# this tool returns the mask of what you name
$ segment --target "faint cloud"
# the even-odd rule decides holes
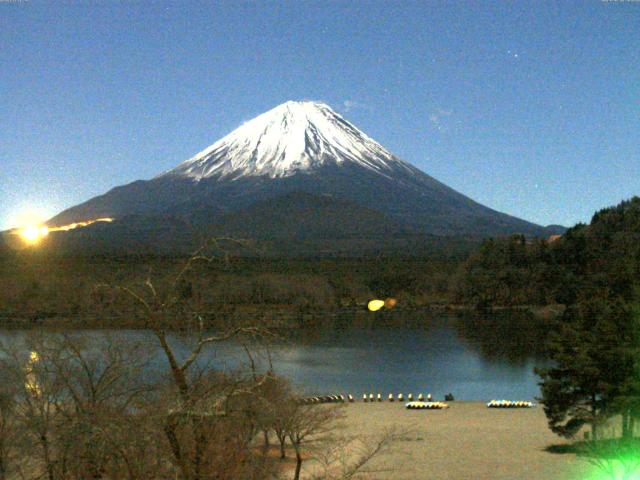
[[[354,110],[360,109],[367,110],[371,110],[371,108],[367,105],[363,103],[353,100],[348,99],[343,101],[343,108],[345,112],[346,113],[347,113]]]
[[[438,131],[443,132],[448,130],[448,124],[450,120],[453,115],[453,110],[446,110],[441,108],[437,108],[434,112],[430,113],[428,118],[432,126]]]

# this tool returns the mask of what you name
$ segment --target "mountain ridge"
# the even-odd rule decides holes
[[[295,206],[279,200],[296,191],[319,197],[327,196],[350,205],[357,205],[369,212],[377,212],[381,225],[394,223],[403,226],[396,231],[417,234],[446,236],[453,235],[493,236],[520,233],[531,236],[546,236],[559,230],[554,227],[550,229],[486,207],[456,191],[394,155],[323,103],[315,102],[287,102],[249,121],[189,159],[149,180],[140,180],[118,187],[62,212],[51,219],[47,224],[54,226],[101,217],[119,218],[134,215],[174,216],[188,223],[213,224],[222,216],[244,211],[265,202],[283,210],[273,214],[273,218],[283,218]],[[371,238],[381,233],[357,222],[375,222],[375,215],[355,214],[352,219],[341,216],[344,232],[364,232]],[[261,206],[251,211],[266,212]],[[330,225],[317,217],[320,224]],[[339,233],[333,225],[330,231]]]
[[[354,162],[383,175],[393,168],[409,167],[406,163],[399,159],[324,103],[312,101],[297,102],[288,101],[250,120],[194,156],[157,177],[182,176],[199,180],[215,176],[221,178],[228,177],[253,176],[284,177],[313,170],[321,165]]]

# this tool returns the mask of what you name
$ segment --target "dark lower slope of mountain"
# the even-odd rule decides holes
[[[369,208],[364,208],[352,202],[327,196],[318,196],[302,192],[292,192],[281,196],[254,204],[247,208],[213,219],[204,211],[191,215],[194,225],[208,226],[208,230],[213,233],[220,232],[230,236],[263,240],[340,240],[344,239],[405,237],[414,233],[400,223],[381,213]]]
[[[161,255],[187,254],[196,250],[202,243],[201,236],[194,228],[179,218],[167,215],[128,215],[110,223],[95,223],[86,227],[67,231],[52,232],[36,248],[55,255]]]
[[[316,102],[288,102],[254,118],[193,157],[151,180],[134,182],[117,188],[61,213],[47,222],[52,227],[107,217],[115,217],[114,228],[118,228],[118,221],[133,215],[147,217],[142,221],[149,236],[155,221],[164,222],[168,215],[179,222],[230,234],[281,241],[359,239],[366,244],[379,244],[391,238],[406,238],[410,236],[469,236],[484,237],[517,233],[543,237],[559,232],[557,228],[549,229],[488,208],[454,190],[394,155],[324,104]],[[158,225],[159,235],[166,235],[166,225]]]
[[[220,213],[220,209],[202,204],[197,208],[190,208],[188,216],[143,214],[126,215],[110,223],[96,223],[84,228],[61,232],[52,232],[39,248],[58,254],[154,255],[189,254],[202,245],[207,238],[222,236],[250,240],[248,248],[240,248],[236,253],[252,256],[355,256],[384,254],[403,255],[455,256],[469,251],[480,241],[473,237],[446,237],[426,235],[395,220],[390,216],[370,208],[365,208],[347,200],[295,191],[290,193],[258,202],[231,213]]]
[[[270,201],[293,192],[302,192],[348,202],[365,210],[372,208],[386,216],[396,224],[415,233],[438,235],[469,235],[486,236],[519,233],[534,236],[545,236],[558,232],[496,211],[483,206],[417,170],[411,174],[396,171],[393,177],[386,177],[355,165],[327,166],[309,173],[280,178],[272,178],[256,176],[224,181],[214,177],[196,181],[188,178],[162,177],[147,181],[139,181],[113,189],[109,192],[63,212],[50,220],[49,225],[60,225],[101,217],[120,217],[128,215],[171,215],[200,224],[212,223],[219,214],[239,212],[254,204]],[[286,205],[280,201],[275,206],[283,209],[282,215],[287,216],[286,209],[295,206],[291,202]],[[330,231],[321,232],[316,227],[315,231],[321,238],[330,235]],[[255,211],[264,215],[265,210]],[[261,222],[258,217],[252,221]]]
[[[146,181],[140,180],[121,186],[116,187],[105,193],[64,211],[54,217],[46,223],[50,226],[57,226],[70,224],[75,222],[107,217],[120,218],[130,215],[161,215],[168,212],[177,204],[183,204],[188,202],[190,198],[198,195],[198,186],[193,181],[186,179],[177,180],[161,178]]]

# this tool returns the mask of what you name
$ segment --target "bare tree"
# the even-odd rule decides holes
[[[346,436],[336,437],[323,448],[315,453],[315,458],[319,472],[311,476],[309,480],[350,480],[376,473],[390,471],[390,469],[370,466],[373,460],[388,453],[389,449],[400,437],[398,431],[393,428],[385,431],[380,435],[350,437]]]
[[[280,385],[275,385],[274,391],[268,396],[270,419],[270,426],[278,441],[280,453],[279,451],[280,460],[286,458],[286,442],[289,432],[291,416],[296,414],[298,406],[291,390],[288,384],[285,380],[281,380]]]
[[[13,385],[5,381],[0,384],[0,480],[5,480],[8,476],[10,471],[13,458],[14,448],[18,443],[17,439],[18,431],[16,424],[15,416],[16,400],[15,398],[16,392]]]
[[[305,405],[294,402],[290,402],[290,411],[286,412],[286,432],[295,452],[296,464],[293,480],[299,480],[304,459],[305,452],[312,452],[315,446],[330,441],[330,437],[336,426],[336,421],[342,418],[342,405]]]
[[[26,337],[26,351],[14,345],[10,347],[3,345],[2,376],[4,381],[14,386],[15,390],[13,393],[15,401],[13,412],[15,416],[15,421],[19,423],[25,434],[26,440],[21,446],[30,454],[35,461],[36,465],[31,465],[37,470],[43,470],[48,480],[56,480],[59,463],[58,454],[54,446],[55,440],[58,405],[63,395],[63,385],[59,378],[52,371],[48,362],[41,359],[39,352],[43,336],[32,334]]]
[[[124,446],[128,445],[135,435],[129,435],[127,439],[119,435],[121,443],[116,445],[113,441],[117,431],[130,427],[137,407],[154,386],[145,380],[144,374],[148,367],[148,347],[119,336],[105,335],[88,337],[81,335],[64,335],[56,338],[56,343],[52,346],[60,352],[51,356],[50,364],[64,386],[64,405],[57,409],[64,427],[60,429],[58,447],[64,459],[67,470],[76,478],[102,479],[109,472],[116,470],[119,463],[127,461]]]
[[[151,434],[141,438],[140,405],[145,403],[140,397],[151,389],[143,381],[143,372],[146,365],[144,351],[132,342],[111,337],[89,338],[82,335],[61,335],[50,332],[46,334],[33,334],[27,338],[25,344],[4,348],[1,372],[3,380],[14,387],[9,394],[13,403],[10,412],[14,436],[24,440],[19,443],[20,457],[32,459],[31,464],[22,470],[22,478],[40,478],[44,475],[48,480],[64,479],[145,478],[140,469],[133,472],[130,451],[135,447],[145,445],[137,453],[149,451]],[[139,462],[149,466],[149,455],[144,455]]]
[[[238,421],[238,404],[246,404],[248,398],[252,398],[267,377],[256,379],[255,375],[231,381],[220,381],[220,377],[215,381],[202,382],[203,375],[194,374],[194,368],[204,349],[208,346],[242,336],[256,338],[267,335],[263,329],[256,327],[234,327],[215,334],[207,333],[202,315],[194,309],[190,301],[193,293],[188,276],[199,263],[211,264],[222,257],[205,255],[208,248],[212,246],[215,252],[222,252],[224,261],[228,260],[228,252],[222,248],[223,242],[239,243],[229,238],[215,238],[189,258],[166,289],[157,288],[149,275],[141,289],[120,285],[110,287],[123,293],[134,302],[144,319],[145,324],[153,333],[167,362],[172,383],[176,391],[174,404],[166,413],[163,429],[172,457],[184,480],[199,480],[205,476],[205,453],[211,449],[211,433],[222,434],[220,429],[229,428],[229,422],[222,419],[232,416]],[[179,356],[170,341],[170,335],[179,327],[190,337],[190,347],[185,356]],[[253,436],[254,429],[242,429],[246,434],[240,443],[246,447],[246,439]],[[245,414],[241,420],[249,420]],[[244,413],[250,412],[245,408]]]

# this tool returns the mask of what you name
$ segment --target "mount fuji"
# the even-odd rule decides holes
[[[409,163],[400,159],[323,103],[306,101],[288,101],[252,119],[191,158],[150,180],[142,180],[114,188],[108,192],[62,212],[46,223],[51,227],[98,218],[114,217],[113,227],[133,222],[143,223],[147,233],[156,222],[176,222],[209,228],[218,233],[266,239],[351,238],[400,237],[410,235],[438,235],[488,236],[520,233],[531,236],[544,236],[557,232],[552,228],[546,228],[485,207],[431,177]]]

